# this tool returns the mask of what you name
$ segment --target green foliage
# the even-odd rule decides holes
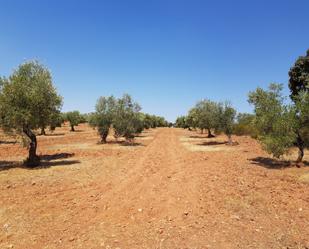
[[[218,129],[220,126],[220,104],[213,101],[207,100],[203,100],[199,102],[198,102],[195,107],[196,111],[197,123],[197,127],[201,129],[208,129],[206,130],[214,129]]]
[[[289,82],[289,87],[291,92],[291,96],[292,100],[295,100],[295,97],[302,91],[309,91],[309,51],[308,49],[306,56],[302,56],[298,58],[293,67],[290,69],[289,74],[290,77]]]
[[[229,139],[229,143],[232,143],[231,136],[233,134],[234,122],[235,124],[236,111],[231,105],[229,102],[224,102],[226,103],[219,103],[218,120],[218,129],[222,131],[227,135]]]
[[[181,116],[177,118],[175,124],[176,127],[179,128],[185,128],[183,129],[189,128],[189,125],[187,123],[187,117],[185,116]]]
[[[148,114],[144,114],[140,112],[141,108],[136,102],[134,102],[130,95],[126,94],[121,98],[117,99],[112,96],[108,97],[100,97],[97,102],[96,107],[96,112],[91,115],[89,121],[90,125],[97,128],[103,142],[105,143],[110,128],[113,127],[116,137],[122,136],[130,141],[134,138],[136,134],[140,133],[144,128],[148,118]]]
[[[66,120],[70,122],[71,130],[71,131],[75,131],[74,126],[78,126],[82,121],[83,118],[79,111],[70,111],[65,114],[65,120]]]
[[[12,75],[5,82],[3,86],[1,100],[1,104],[4,116],[2,125],[6,128],[20,129],[24,126],[27,126],[32,129],[40,128],[43,125],[47,125],[50,121],[53,114],[58,111],[62,105],[62,99],[58,94],[52,83],[51,75],[47,68],[35,61],[31,61],[20,65],[18,69],[14,71]]]
[[[295,107],[284,104],[284,98],[282,95],[282,84],[271,84],[268,91],[258,88],[253,92],[249,92],[249,103],[254,104],[255,118],[254,122],[259,134],[257,138],[262,144],[264,149],[269,153],[278,158],[288,152],[289,148],[293,146],[297,138],[297,132],[296,134],[297,123]]]
[[[145,130],[146,129],[148,129],[154,127],[155,125],[153,118],[150,114],[145,114],[143,120]]]
[[[137,133],[141,132],[140,128],[142,125],[140,117],[140,112],[141,108],[138,103],[134,102],[130,95],[126,94],[121,98],[119,100],[118,98],[117,103],[116,110],[114,114],[113,125],[115,131],[118,135],[123,136],[128,140],[132,140]]]
[[[117,100],[112,96],[108,97],[100,97],[97,101],[96,108],[96,112],[89,116],[89,124],[93,127],[97,127],[99,135],[100,135],[102,143],[106,143],[106,139],[108,135],[109,130],[113,122],[115,113],[117,108]]]
[[[30,166],[36,166],[40,161],[36,155],[36,145],[37,147],[36,137],[32,130],[44,127],[49,124],[55,113],[59,113],[62,103],[62,98],[58,95],[56,90],[52,83],[52,78],[48,69],[36,61],[31,61],[20,65],[8,79],[1,79],[0,106],[0,124],[5,131],[9,131],[13,129],[26,135],[30,141],[29,157],[27,163]]]
[[[143,123],[143,128],[147,129],[151,128],[162,127],[166,127],[168,126],[168,122],[164,119],[164,117],[157,116],[155,115],[151,115],[146,113],[141,115],[141,119]]]
[[[59,112],[54,112],[56,113],[52,114],[50,122],[50,130],[53,131],[57,128],[55,127],[61,127],[62,123],[64,122],[63,115]]]
[[[258,133],[256,127],[255,129],[254,123],[255,115],[246,113],[239,113],[236,119],[236,123],[234,125],[234,129],[233,127],[234,134],[239,135],[248,135],[254,138],[257,138]]]
[[[302,142],[304,147],[309,147],[309,91],[300,91],[297,96],[296,95],[294,99],[295,101],[295,105],[296,117],[298,122],[297,129],[297,133],[298,133],[301,140],[300,142]]]
[[[199,123],[198,120],[199,119],[198,112],[197,108],[194,108],[190,109],[188,114],[186,118],[186,123],[189,128],[193,128],[193,129],[197,128]]]
[[[190,109],[187,116],[182,116],[177,118],[176,123],[176,127],[189,128],[198,128],[202,130],[207,129],[208,131],[208,136],[212,138],[211,130],[215,130],[217,132],[223,132],[227,135],[229,139],[229,143],[232,143],[231,137],[232,133],[233,135],[236,111],[229,102],[223,102],[225,103],[211,101],[206,99],[198,102],[194,107]]]

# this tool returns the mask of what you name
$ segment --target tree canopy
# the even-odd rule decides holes
[[[75,131],[75,128],[74,127],[79,125],[79,124],[83,122],[84,118],[79,111],[75,110],[76,111],[72,111],[65,113],[65,120],[68,121],[69,121],[71,127],[71,131]]]
[[[289,87],[291,92],[291,96],[292,100],[295,100],[295,97],[302,91],[309,91],[309,50],[308,48],[306,56],[302,56],[298,58],[293,67],[290,69],[289,74],[290,79],[289,80]]]
[[[59,113],[62,105],[62,99],[53,85],[51,74],[48,69],[37,61],[32,61],[21,64],[12,74],[9,78],[1,81],[0,105],[1,119],[0,123],[6,132],[13,129],[26,135],[30,139],[29,152],[29,156],[26,162],[27,165],[32,166],[38,165],[39,159],[36,154],[36,149],[37,145],[36,136],[33,131],[35,129],[44,127],[49,124],[55,113]]]
[[[285,104],[285,99],[282,94],[283,84],[270,84],[269,89],[265,90],[258,88],[249,94],[249,103],[254,104],[255,118],[255,124],[258,131],[258,138],[261,142],[265,150],[274,156],[278,158],[289,151],[289,149],[295,145],[299,148],[299,155],[296,162],[301,162],[304,154],[304,143],[299,141],[302,124],[299,115],[297,115],[297,109],[295,105],[291,104]],[[297,105],[305,104],[297,101]],[[307,111],[308,107],[303,107],[305,112]],[[309,101],[304,99],[303,101]]]

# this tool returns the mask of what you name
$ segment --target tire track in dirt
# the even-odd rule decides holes
[[[198,204],[200,196],[199,191],[200,179],[198,171],[193,171],[188,161],[188,157],[193,156],[181,144],[179,140],[179,136],[176,129],[163,129],[158,131],[153,140],[146,148],[136,152],[136,158],[131,158],[127,164],[128,174],[118,182],[113,182],[110,193],[105,193],[104,202],[108,207],[106,214],[101,219],[110,222],[109,233],[116,234],[121,234],[122,240],[127,239],[125,244],[134,247],[130,236],[117,228],[113,224],[121,224],[130,227],[130,231],[134,234],[134,241],[139,241],[138,245],[153,246],[159,244],[162,246],[161,239],[166,240],[170,239],[171,246],[176,246],[175,241],[171,238],[175,236],[187,237],[189,234],[185,235],[181,235],[182,231],[186,226],[191,225],[191,221],[187,217],[193,213],[195,208]],[[172,224],[175,222],[180,225]]]

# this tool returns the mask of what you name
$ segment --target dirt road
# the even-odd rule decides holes
[[[137,146],[125,146],[116,144],[96,145],[97,136],[93,130],[87,128],[79,133],[43,138],[39,139],[40,153],[47,158],[44,168],[29,170],[12,165],[3,167],[0,171],[0,248],[19,248],[26,249],[47,248],[128,248],[304,248],[309,247],[309,195],[309,184],[299,181],[300,176],[308,173],[308,166],[301,169],[272,167],[255,141],[249,138],[236,138],[240,145],[231,147],[224,145],[224,136],[210,140],[201,135],[192,132],[170,128],[157,129],[143,133],[137,140]],[[11,147],[0,147],[1,151]],[[24,151],[15,154],[23,155]]]

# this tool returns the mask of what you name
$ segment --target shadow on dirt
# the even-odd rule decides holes
[[[22,168],[30,170],[34,170],[52,167],[55,166],[66,166],[76,164],[81,162],[78,160],[58,160],[61,159],[66,159],[74,156],[74,153],[58,153],[56,154],[48,155],[44,155],[40,156],[41,162],[39,166],[37,167],[31,168],[27,167],[20,161],[0,161],[0,171],[8,170],[14,168]]]
[[[130,146],[128,147],[133,146],[146,146],[144,144],[137,142],[130,142],[132,143],[128,142],[123,142],[119,144],[122,146]]]
[[[143,135],[137,135],[134,137],[139,138],[147,137],[149,136]]]
[[[40,158],[42,161],[49,161],[61,159],[64,159],[72,157],[76,154],[72,153],[55,153],[57,154],[45,155],[41,155]]]
[[[50,137],[57,136],[63,136],[66,134],[64,133],[53,133],[49,134],[45,134],[44,136]]]
[[[200,135],[190,135],[189,138],[193,138],[200,139],[208,138],[207,135],[203,136],[203,135],[198,136]]]
[[[121,146],[145,146],[144,144],[137,142],[132,142],[122,141],[110,140],[105,143],[98,142],[97,144],[117,144]]]
[[[18,142],[16,141],[1,141],[0,139],[0,145],[3,144],[15,144]]]
[[[304,161],[300,164],[298,165],[294,162],[292,161],[273,159],[275,158],[262,157],[258,157],[254,158],[248,160],[252,162],[251,163],[255,165],[261,166],[268,169],[281,169],[291,167],[295,167],[301,165],[302,166],[309,166],[309,162],[308,161]]]
[[[213,141],[208,141],[210,142],[205,142],[197,144],[197,145],[204,146],[209,146],[220,145],[227,144],[227,142],[223,142]]]

